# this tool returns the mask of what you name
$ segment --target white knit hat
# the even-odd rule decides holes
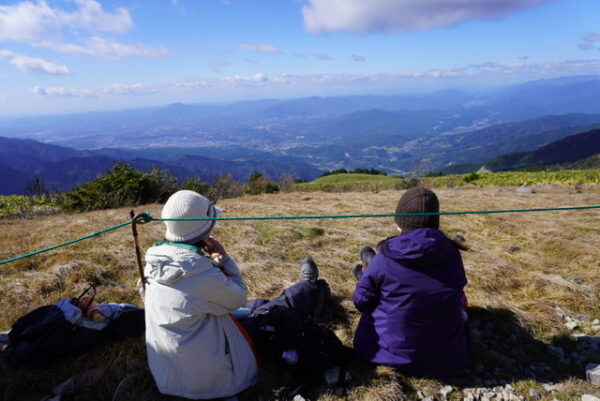
[[[190,218],[217,217],[223,210],[216,206],[203,196],[193,191],[187,190],[180,190],[172,195],[165,204],[162,210],[161,218]],[[216,222],[215,220],[194,220],[190,221],[165,221],[166,228],[165,238],[169,241],[180,242],[184,242],[192,244],[207,236],[213,228]]]

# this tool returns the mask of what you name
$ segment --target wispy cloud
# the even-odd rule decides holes
[[[583,41],[579,44],[579,48],[583,50],[588,50],[593,49],[596,43],[596,42],[600,42],[600,33],[588,33],[583,37]]]
[[[26,72],[35,72],[50,75],[67,75],[73,73],[68,66],[51,62],[43,59],[20,54],[6,50],[0,50],[0,60],[6,59],[11,64],[20,70]]]
[[[318,60],[323,61],[330,61],[333,59],[326,53],[314,53],[310,55],[312,56]]]
[[[213,71],[218,73],[222,71],[233,64],[229,61],[225,60],[214,60],[209,63],[209,66]]]
[[[269,88],[294,87],[298,88],[317,87],[322,89],[328,87],[347,87],[360,86],[364,88],[373,87],[399,88],[405,85],[413,85],[421,81],[432,82],[461,80],[488,82],[492,79],[526,79],[596,73],[600,68],[600,58],[589,60],[566,60],[561,62],[535,63],[530,64],[522,62],[507,64],[493,62],[469,65],[461,67],[420,71],[403,71],[374,74],[313,74],[303,75],[286,73],[274,75],[263,74],[226,76],[212,79],[200,79],[190,78],[171,83],[148,85],[139,84],[127,85],[120,84],[97,88],[35,87],[32,91],[39,95],[54,97],[101,97],[105,95],[138,95],[195,92],[199,89],[214,90],[253,88]]]
[[[266,44],[239,44],[239,48],[247,51],[259,53],[280,54],[282,53],[282,50],[274,46]]]
[[[503,17],[508,14],[527,8],[550,2],[555,0],[399,0],[308,0],[308,4],[303,7],[304,26],[311,33],[346,32],[353,32],[358,33],[379,32],[421,31],[439,27],[451,27],[471,20],[484,19],[495,19]]]
[[[50,49],[61,53],[74,54],[87,54],[111,60],[117,60],[128,57],[165,58],[172,56],[172,52],[167,48],[163,46],[152,46],[144,44],[125,44],[95,36],[88,39],[85,46],[68,43],[54,42],[47,42],[47,41],[36,43],[35,47]]]
[[[114,84],[95,89],[74,87],[49,87],[45,88],[36,86],[31,89],[31,92],[37,95],[54,98],[99,98],[103,95],[118,95],[122,96],[131,95],[142,95],[156,93],[160,88],[139,83],[129,85],[121,84]]]
[[[356,62],[365,62],[366,60],[367,59],[363,56],[355,54],[352,55],[352,60]]]

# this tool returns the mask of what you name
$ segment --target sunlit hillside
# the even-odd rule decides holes
[[[471,304],[469,313],[476,354],[468,370],[445,382],[398,376],[390,369],[369,367],[355,359],[348,368],[352,376],[344,398],[333,395],[333,388],[322,385],[315,389],[310,400],[397,400],[435,397],[441,400],[440,388],[451,385],[451,399],[483,399],[485,391],[495,394],[505,391],[509,400],[532,396],[532,388],[544,400],[580,399],[578,395],[595,391],[585,380],[585,364],[600,361],[600,342],[593,340],[600,331],[600,303],[597,298],[600,285],[600,210],[447,216],[441,218],[442,229],[451,237],[464,238],[469,251],[462,252],[469,281],[466,291]],[[359,260],[358,251],[364,245],[373,245],[396,232],[391,218],[365,218],[357,219],[333,219],[218,222],[214,233],[241,267],[252,297],[272,297],[299,279],[299,261],[309,255],[318,263],[322,277],[328,280],[333,291],[334,320],[329,323],[345,344],[350,345],[359,316],[351,301],[355,283],[350,270]],[[0,267],[0,331],[9,330],[13,321],[33,308],[79,294],[88,282],[97,285],[99,301],[142,303],[136,289],[137,270],[130,226],[97,237]],[[104,371],[85,398],[62,398],[94,400],[161,400],[147,370],[144,344],[141,338],[105,346],[82,356],[62,359],[46,370],[32,372],[23,370],[0,373],[0,390],[4,400],[39,400],[55,386],[73,376],[99,367]],[[280,216],[391,213],[403,190],[334,193],[300,192],[252,196],[219,201],[228,216]],[[515,187],[462,187],[437,189],[442,211],[517,209],[600,205],[600,185],[537,185],[532,194],[518,193]],[[0,219],[0,260],[63,242],[128,220],[129,208],[76,214],[59,214],[27,219]],[[258,386],[242,396],[241,400],[274,399],[276,390],[287,383],[284,373],[266,370]],[[153,222],[139,227],[142,248],[162,239],[163,223]],[[137,208],[160,217],[160,204]],[[561,348],[564,356],[561,360],[549,343]],[[573,330],[564,324],[575,321]]]

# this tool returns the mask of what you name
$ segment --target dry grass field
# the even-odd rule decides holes
[[[471,305],[469,311],[475,348],[474,360],[466,371],[445,382],[398,376],[391,369],[370,367],[356,360],[348,366],[352,377],[344,397],[336,397],[328,386],[317,387],[311,400],[397,400],[433,397],[441,400],[440,387],[450,385],[454,388],[448,399],[464,399],[468,388],[489,388],[512,384],[515,397],[568,400],[579,399],[582,393],[600,393],[600,389],[585,381],[585,364],[600,361],[600,347],[593,340],[600,332],[600,302],[597,297],[600,286],[600,210],[448,216],[441,217],[441,228],[450,236],[461,235],[471,250],[462,252],[469,281],[466,291]],[[319,265],[321,276],[330,282],[335,304],[332,327],[345,344],[350,345],[359,316],[350,299],[355,285],[350,269],[358,261],[358,252],[362,245],[373,245],[396,232],[391,218],[338,219],[218,222],[213,234],[239,263],[252,297],[272,297],[299,278],[299,260],[310,255]],[[9,330],[13,321],[33,308],[79,294],[88,282],[97,285],[99,301],[141,303],[135,287],[137,271],[130,227],[123,228],[55,251],[0,266],[0,331]],[[143,339],[136,339],[102,347],[82,356],[62,359],[46,370],[0,373],[0,392],[6,401],[39,400],[60,382],[90,369],[103,369],[100,379],[91,390],[65,399],[98,400],[161,400],[147,371]],[[335,193],[312,192],[251,196],[219,202],[229,216],[263,216],[391,213],[403,191]],[[128,220],[128,208],[79,214],[58,214],[27,220],[0,220],[0,260],[73,239]],[[444,211],[600,205],[600,186],[553,186],[535,186],[533,194],[518,194],[515,187],[495,188],[468,187],[436,190]],[[283,373],[266,372],[260,384],[243,396],[241,400],[274,399],[277,388],[287,381]],[[144,249],[162,238],[163,223],[153,222],[140,227],[140,242]],[[113,398],[118,383],[128,375],[128,390]],[[138,209],[160,217],[160,205],[150,205]],[[563,359],[548,350],[548,343],[561,347],[566,355]],[[571,330],[564,325],[571,321],[579,326]]]

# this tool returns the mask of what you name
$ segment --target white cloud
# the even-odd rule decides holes
[[[129,85],[121,84],[114,84],[95,89],[74,87],[70,88],[66,87],[51,87],[45,88],[37,86],[32,88],[31,92],[37,95],[54,98],[99,98],[103,95],[136,95],[156,93],[159,88],[139,83]]]
[[[44,88],[36,86],[32,90],[33,93],[41,96],[45,96],[59,98],[71,97],[88,98],[97,98],[98,96],[94,91],[90,89],[80,88],[74,88],[54,87]]]
[[[172,52],[167,48],[163,46],[156,47],[144,44],[126,44],[110,40],[95,36],[88,39],[85,46],[70,43],[52,42],[47,41],[36,43],[35,47],[45,48],[62,53],[71,54],[87,54],[111,60],[117,60],[128,57],[166,58],[172,56]]]
[[[23,43],[36,48],[43,48],[62,53],[77,54],[85,54],[112,60],[116,60],[129,57],[165,58],[171,56],[172,52],[164,46],[153,46],[139,43],[133,44],[127,44],[97,36],[102,32],[114,34],[123,34],[129,32],[133,27],[133,22],[127,9],[119,7],[112,11],[106,11],[98,1],[92,0],[67,0],[74,5],[74,10],[67,11],[57,8],[50,7],[45,0],[25,1],[9,6],[0,6],[0,42],[16,42]],[[65,43],[62,39],[68,31],[69,36],[81,38],[77,43]]]
[[[36,72],[51,75],[67,75],[72,73],[69,67],[63,64],[54,63],[43,59],[20,54],[6,50],[0,50],[0,60],[8,59],[8,62],[16,67],[20,70],[26,72]]]
[[[74,88],[54,87],[46,88],[36,87],[31,91],[39,95],[53,97],[101,97],[105,95],[121,96],[126,95],[170,94],[195,93],[200,89],[222,93],[227,89],[248,89],[305,88],[314,88],[341,87],[350,88],[359,87],[367,89],[376,87],[389,89],[413,86],[421,82],[440,82],[451,81],[472,83],[476,81],[488,83],[492,80],[501,81],[508,79],[519,80],[596,73],[600,68],[600,58],[589,60],[569,60],[558,62],[530,64],[523,62],[504,64],[491,62],[444,69],[435,69],[423,71],[402,71],[374,74],[348,74],[344,73],[332,74],[319,74],[301,75],[284,73],[276,75],[269,75],[260,73],[252,75],[237,75],[208,79],[195,79],[191,78],[171,83],[148,85],[138,83],[130,85],[118,84],[97,88]]]
[[[583,38],[583,42],[579,44],[579,48],[583,50],[586,50],[593,49],[596,43],[596,42],[600,42],[600,33],[587,33]]]
[[[550,2],[555,0],[367,0],[309,0],[302,10],[305,28],[312,33],[345,32],[365,33],[374,32],[422,31],[438,27],[451,27],[467,21],[481,19],[497,19],[516,11]]]
[[[17,55],[10,60],[11,63],[22,71],[29,72],[38,72],[51,75],[67,75],[73,73],[66,65],[53,63],[40,58],[30,57],[29,56]]]
[[[279,48],[266,44],[239,44],[239,48],[248,51],[259,53],[281,54],[282,52]]]
[[[352,55],[352,60],[358,62],[365,62],[366,60],[367,59],[363,56],[355,54]]]
[[[76,10],[69,12],[50,7],[44,0],[38,0],[37,2],[27,1],[7,6],[0,6],[0,41],[32,42],[42,40],[46,40],[50,37],[59,37],[64,28],[78,29],[95,32],[126,33],[134,26],[129,13],[125,8],[118,8],[113,12],[108,12],[103,9],[101,4],[93,0],[71,0],[76,6]]]

